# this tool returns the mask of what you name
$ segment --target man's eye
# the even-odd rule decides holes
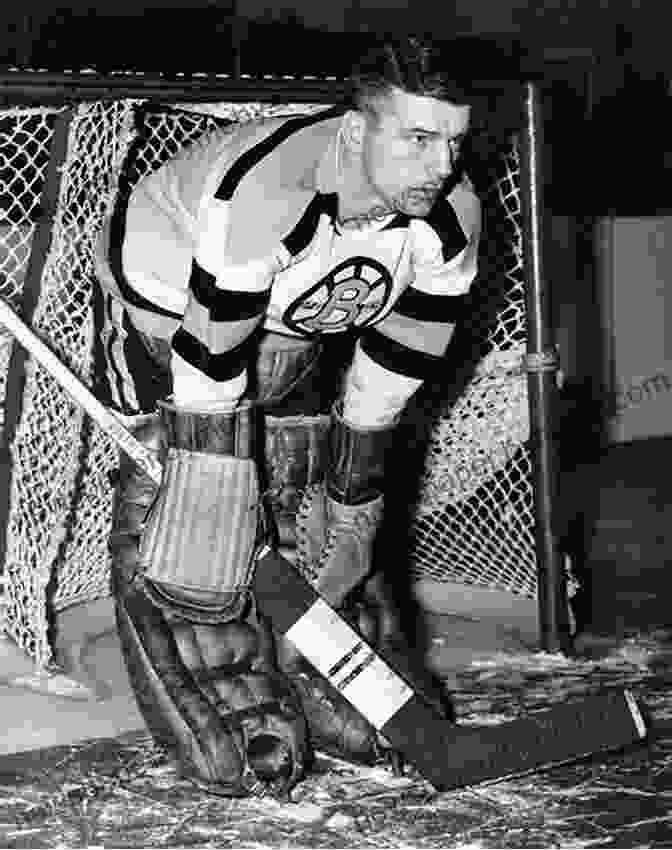
[[[414,134],[412,138],[415,144],[420,147],[426,147],[429,143],[429,137],[421,134]]]

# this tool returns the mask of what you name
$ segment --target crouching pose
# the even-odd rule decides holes
[[[372,568],[372,546],[383,515],[383,477],[390,472],[389,448],[396,423],[410,397],[443,359],[462,299],[475,278],[480,206],[460,165],[460,147],[470,124],[470,93],[463,66],[414,40],[373,50],[353,74],[352,100],[336,108],[248,123],[212,133],[142,180],[119,204],[102,234],[98,253],[101,389],[111,407],[134,419],[138,437],[157,452],[166,473],[159,489],[132,465],[122,465],[111,544],[119,629],[130,676],[150,730],[176,754],[186,774],[224,794],[247,794],[258,788],[288,789],[304,774],[315,746],[365,761],[377,758],[381,744],[374,729],[318,673],[284,646],[258,608],[251,587],[260,545],[279,542],[329,603],[343,609],[365,592],[379,608],[375,639],[388,637],[398,622]],[[352,340],[351,356],[331,373],[324,368],[340,334]]]

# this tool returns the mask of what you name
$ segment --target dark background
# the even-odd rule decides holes
[[[665,5],[656,0],[545,0],[459,0],[438,4],[430,0],[415,0],[412,4],[398,0],[346,0],[324,4],[308,0],[288,0],[278,3],[262,0],[138,0],[77,0],[52,6],[36,0],[24,0],[19,4],[5,4],[0,15],[0,65],[57,70],[130,70],[168,74],[209,72],[223,74],[345,76],[353,59],[374,36],[413,32],[445,39],[461,36],[491,39],[529,51],[545,76],[547,202],[556,213],[648,215],[670,208],[670,144],[667,122],[671,57],[668,47]]]

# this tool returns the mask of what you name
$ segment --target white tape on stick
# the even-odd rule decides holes
[[[292,625],[285,635],[316,668],[323,673],[351,704],[367,717],[374,727],[380,730],[413,696],[413,691],[354,630],[342,617],[321,599],[317,599],[309,609]]]

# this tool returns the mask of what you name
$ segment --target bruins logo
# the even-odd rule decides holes
[[[289,305],[283,317],[285,324],[293,330],[307,336],[344,331],[353,326],[364,327],[373,323],[387,304],[392,288],[392,279],[388,270],[378,261],[365,257],[353,257],[341,263]]]

